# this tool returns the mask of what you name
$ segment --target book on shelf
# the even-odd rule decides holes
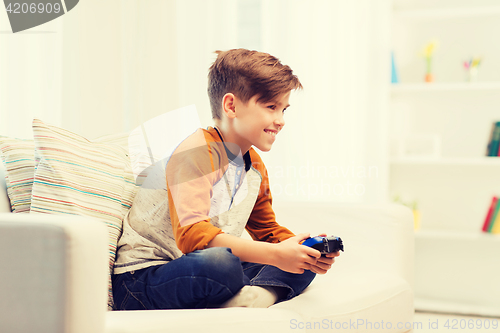
[[[500,205],[497,199],[497,203],[495,209],[488,226],[488,233],[492,233],[493,228],[496,221],[497,222],[499,220],[500,212]],[[500,224],[500,221],[499,222]]]
[[[496,234],[500,234],[500,201],[497,196],[493,196],[483,225],[482,230],[484,232]]]
[[[500,215],[498,215],[495,220],[492,224],[491,231],[489,231],[493,234],[500,234]]]
[[[486,152],[486,156],[500,156],[499,154],[500,142],[500,121],[492,122],[489,138]]]
[[[485,232],[489,232],[490,226],[493,219],[493,217],[497,208],[498,204],[498,198],[497,196],[493,196],[493,197],[484,222],[483,224],[482,231]]]

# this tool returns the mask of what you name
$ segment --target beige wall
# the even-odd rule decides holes
[[[61,103],[61,80],[62,36],[61,32],[62,24],[61,18],[29,30],[13,34],[6,11],[2,9],[0,13],[0,135],[28,138],[32,138],[31,121],[36,117],[56,125],[60,125]]]
[[[179,107],[178,102],[175,39],[175,1],[154,1],[141,2],[114,0],[109,1],[88,0],[80,2],[74,13],[69,12],[65,18],[63,30],[62,122],[64,127],[82,134],[90,138],[132,129],[148,119],[172,109]]]
[[[84,0],[72,10],[54,22],[53,34],[35,35],[23,45],[33,56],[28,56],[35,70],[18,74],[25,64],[19,61],[12,68],[6,55],[13,59],[23,57],[22,52],[11,47],[22,40],[23,35],[16,35],[7,43],[0,44],[0,63],[2,74],[9,73],[9,79],[3,79],[0,100],[0,134],[18,136],[11,128],[22,124],[28,131],[33,114],[45,121],[59,125],[91,139],[103,135],[127,131],[156,116],[180,107],[195,104],[203,127],[212,124],[206,89],[208,68],[215,58],[214,51],[240,47],[252,47],[238,32],[242,27],[241,22],[249,18],[236,0]],[[293,106],[287,113],[287,125],[269,155],[262,155],[270,171],[286,166],[298,170],[311,164],[317,169],[336,167],[351,172],[355,168],[376,167],[378,176],[351,179],[342,176],[316,177],[281,177],[271,174],[272,182],[283,189],[293,187],[292,195],[275,190],[275,199],[283,200],[373,202],[386,197],[387,171],[386,141],[387,85],[383,84],[389,77],[388,49],[390,0],[380,0],[375,4],[369,0],[358,0],[350,2],[318,0],[312,5],[301,0],[267,0],[254,7],[253,15],[260,13],[260,28],[252,36],[260,42],[260,50],[273,54],[292,67],[306,87],[304,91],[293,96]],[[335,187],[341,185],[346,193],[355,180],[362,195],[337,194]],[[327,192],[310,195],[300,190],[311,186]],[[15,99],[9,96],[19,93],[22,84],[29,93]],[[252,1],[245,1],[246,9],[251,8]],[[13,78],[17,87],[7,85]],[[15,113],[10,119],[4,110]],[[42,42],[42,38],[52,39],[52,43]],[[48,24],[38,28],[50,29]],[[20,117],[18,110],[25,112]]]

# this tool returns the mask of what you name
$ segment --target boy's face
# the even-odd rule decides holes
[[[284,118],[284,111],[289,105],[290,92],[278,96],[273,102],[261,103],[256,102],[258,96],[252,97],[246,104],[237,99],[235,101],[235,111],[236,115],[233,122],[235,134],[236,134],[237,143],[244,154],[252,145],[262,151],[269,151],[276,138],[276,136],[283,127],[285,123]]]

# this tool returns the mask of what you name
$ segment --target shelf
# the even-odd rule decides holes
[[[421,229],[415,232],[414,294],[415,306],[418,310],[493,316],[500,316],[500,297],[498,259],[500,255],[500,235],[481,232],[492,197],[500,188],[500,157],[484,157],[490,125],[497,118],[500,104],[500,80],[497,63],[488,61],[490,68],[480,67],[480,76],[472,82],[466,82],[467,73],[462,64],[467,57],[476,54],[495,59],[500,52],[500,44],[490,42],[492,32],[497,31],[500,23],[500,0],[474,1],[440,1],[400,0],[394,2],[391,24],[392,34],[392,50],[396,53],[395,63],[400,66],[400,83],[389,86],[390,121],[388,125],[391,148],[395,155],[389,159],[389,193],[400,196],[404,201],[418,201]],[[435,64],[440,71],[436,82],[424,83],[424,65],[415,52],[431,39],[437,39],[444,47],[436,52],[440,55]],[[418,152],[428,155],[419,157]]]
[[[426,92],[454,91],[481,91],[500,90],[500,81],[493,81],[491,82],[478,82],[470,83],[466,82],[446,83],[407,83],[391,84],[391,91],[393,94],[398,93]]]
[[[498,285],[500,274],[498,267],[498,258],[500,254],[500,237],[478,231],[466,232],[458,232],[439,230],[428,230],[415,233],[415,282],[414,287],[415,305],[418,309],[428,311],[456,312],[480,315],[500,315],[500,289]]]
[[[415,308],[417,310],[427,312],[440,313],[467,316],[496,317],[500,317],[500,307],[479,305],[463,302],[450,301],[442,300],[438,300],[427,297],[420,297],[416,296],[414,300]],[[470,320],[469,318],[457,319],[458,325],[463,324],[464,326],[465,320]],[[450,327],[454,327],[455,319],[451,319],[450,322]],[[482,318],[484,322],[495,320],[498,319]]]
[[[419,239],[455,239],[465,241],[493,242],[500,242],[500,235],[496,234],[482,232],[480,231],[469,233],[469,232],[449,230],[431,230],[421,230],[415,231],[415,237]]]
[[[391,165],[422,165],[445,166],[500,166],[500,157],[484,157],[466,158],[422,158],[416,157],[394,158],[391,159]]]
[[[444,8],[422,9],[394,9],[394,17],[398,19],[450,19],[457,18],[482,17],[500,15],[500,6],[483,6],[481,7],[474,7],[466,8],[468,7],[456,8]]]

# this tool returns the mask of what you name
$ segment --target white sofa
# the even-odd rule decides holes
[[[295,232],[310,231],[313,235],[323,232],[340,236],[346,248],[327,275],[317,277],[304,293],[289,301],[279,303],[267,309],[232,308],[224,309],[141,311],[106,311],[108,262],[107,232],[102,223],[92,219],[69,215],[61,216],[11,213],[0,162],[0,261],[1,267],[0,290],[0,332],[130,333],[177,332],[251,332],[325,331],[332,330],[344,332],[411,332],[413,323],[413,269],[414,245],[412,215],[409,209],[398,205],[342,205],[300,202],[275,204],[278,221]]]

